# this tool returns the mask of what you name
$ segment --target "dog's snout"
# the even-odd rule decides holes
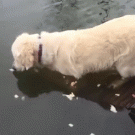
[[[12,68],[15,72],[16,70],[15,66],[12,66]]]

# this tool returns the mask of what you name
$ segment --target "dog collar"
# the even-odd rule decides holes
[[[38,55],[38,63],[41,63],[42,53],[42,44],[39,44]],[[39,38],[40,39],[41,39],[40,35]]]

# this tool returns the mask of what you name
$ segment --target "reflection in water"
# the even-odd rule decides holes
[[[17,83],[19,88],[22,92],[30,97],[36,97],[41,94],[45,92],[46,93],[48,93],[54,90],[55,91],[62,91],[67,94],[71,92],[69,90],[68,92],[68,87],[66,86],[66,82],[63,81],[63,76],[57,72],[50,71],[50,70],[45,68],[42,72],[42,70],[38,70],[38,72],[35,72],[35,68],[34,70],[32,69],[28,71],[20,72],[13,72],[13,73],[18,80],[18,82]]]
[[[24,72],[13,72],[16,77],[18,80],[18,86],[21,91],[25,94],[30,97],[36,97],[41,94],[44,93],[48,93],[52,91],[59,91],[65,94],[62,95],[66,96],[72,100],[75,96],[78,97],[85,98],[86,100],[90,100],[95,102],[102,106],[104,108],[110,110],[111,106],[113,110],[113,111],[120,110],[126,107],[130,109],[135,102],[135,98],[131,97],[133,96],[131,95],[135,93],[135,86],[134,84],[135,78],[132,78],[120,86],[114,89],[112,87],[108,88],[108,87],[112,82],[120,77],[118,74],[109,72],[108,74],[108,71],[99,73],[89,74],[77,81],[78,82],[74,88],[69,85],[66,84],[65,78],[67,78],[67,75],[64,79],[63,77],[60,73],[48,70],[49,69],[39,70],[39,72],[36,72],[32,69],[29,70]],[[71,77],[68,78],[68,79],[70,85],[73,79],[72,77]],[[96,87],[98,83],[100,83],[100,87]],[[68,94],[70,95],[66,95],[66,94]],[[115,109],[116,106],[116,110],[113,109]]]

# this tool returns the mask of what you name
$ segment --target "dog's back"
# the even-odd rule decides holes
[[[130,76],[135,75],[133,71],[134,69],[129,68],[130,67],[135,67],[135,62],[133,65],[133,61],[135,61],[134,53],[135,51],[135,15],[130,15],[114,19],[100,25],[86,30],[88,32],[84,32],[80,31],[80,33],[83,33],[80,37],[78,32],[77,43],[77,45],[74,53],[75,59],[77,64],[83,65],[82,67],[85,73],[86,72],[94,72],[102,70],[105,70],[114,66],[115,66],[118,71],[121,75],[121,76],[126,77]],[[129,70],[125,71],[125,67],[127,67],[128,64],[128,68],[126,70]],[[132,72],[130,73],[126,73],[130,70]],[[131,63],[132,60],[132,65]]]

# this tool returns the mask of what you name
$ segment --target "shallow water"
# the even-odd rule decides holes
[[[30,79],[27,75],[20,82],[9,70],[12,66],[13,59],[11,52],[11,46],[16,37],[20,34],[24,32],[33,33],[39,33],[42,31],[49,31],[49,32],[66,30],[73,29],[79,29],[91,27],[95,26],[113,18],[122,16],[128,14],[135,14],[135,0],[121,0],[123,1],[115,0],[37,0],[0,0],[0,47],[1,45],[0,54],[0,77],[1,75],[0,82],[0,135],[28,135],[32,134],[59,135],[64,135],[69,134],[76,135],[88,135],[92,133],[96,135],[134,135],[135,131],[135,126],[133,122],[128,115],[129,111],[125,109],[121,111],[116,114],[105,109],[98,104],[92,101],[80,97],[78,100],[74,99],[73,101],[68,100],[67,98],[62,96],[62,91],[53,91],[50,87],[55,84],[50,84],[46,81],[47,87],[44,88],[42,80],[39,76],[32,76]],[[38,97],[32,98],[28,97],[29,93],[29,88],[37,91],[41,89],[41,93]],[[17,98],[13,97],[16,93],[19,97]],[[43,91],[48,88],[49,93]],[[70,123],[74,125],[73,127],[68,126]],[[36,78],[34,81],[34,77]]]

